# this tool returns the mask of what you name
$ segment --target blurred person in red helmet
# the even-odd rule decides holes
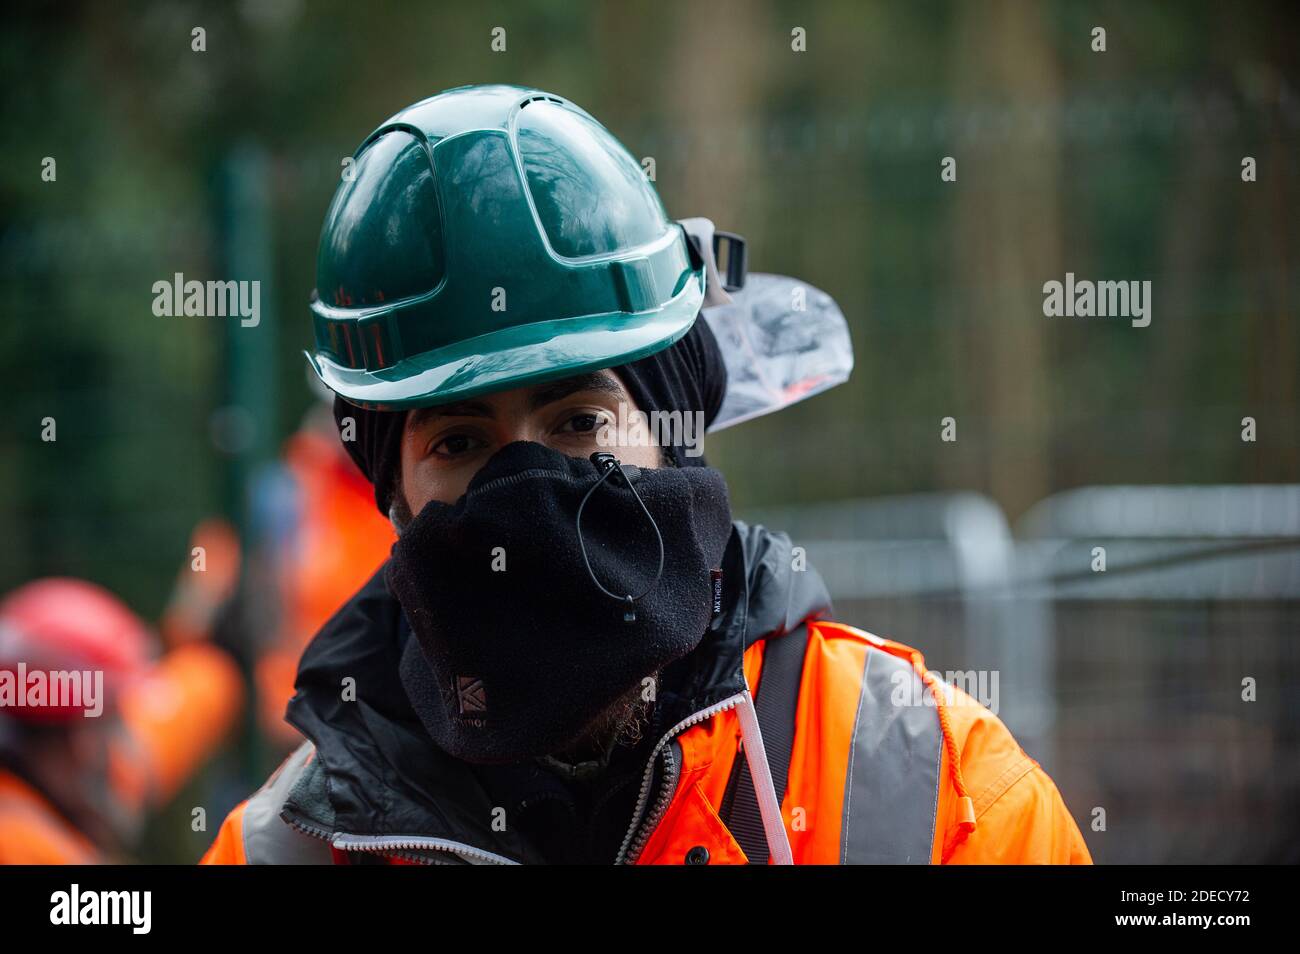
[[[89,582],[67,578],[46,578],[23,585],[0,602],[0,864],[92,863],[120,859],[138,836],[148,811],[168,801],[212,751],[236,718],[244,694],[236,666],[222,651],[204,642],[181,646],[159,659],[151,658],[156,639],[146,624],[109,591]]]

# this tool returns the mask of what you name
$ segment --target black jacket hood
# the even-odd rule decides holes
[[[324,775],[324,786],[295,786],[281,815],[299,827],[324,836],[339,832],[363,836],[415,835],[471,845],[525,863],[542,863],[534,848],[515,832],[491,830],[493,803],[469,766],[435,746],[408,700],[398,674],[406,633],[399,604],[385,586],[386,563],[323,627],[303,654],[285,718],[316,746],[316,771]],[[699,647],[664,670],[656,704],[664,711],[658,724],[669,727],[743,690],[743,651],[756,640],[784,635],[805,620],[830,613],[830,600],[819,574],[811,567],[794,571],[791,542],[785,534],[735,521],[723,562],[723,606]]]

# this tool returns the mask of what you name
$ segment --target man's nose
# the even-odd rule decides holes
[[[552,447],[552,436],[547,428],[527,420],[506,423],[502,428],[499,446],[518,441],[524,441],[538,443],[548,447]]]

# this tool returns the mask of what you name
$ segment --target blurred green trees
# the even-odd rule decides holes
[[[1290,5],[928,3],[487,3],[389,4],[281,1],[256,3],[42,4],[8,10],[0,42],[4,76],[4,162],[0,164],[0,373],[5,399],[0,429],[0,590],[42,573],[72,573],[110,584],[146,614],[159,610],[198,517],[237,506],[244,473],[213,445],[213,419],[232,382],[229,333],[219,319],[158,319],[150,312],[151,283],[174,274],[218,278],[231,253],[221,177],[238,149],[265,155],[274,321],[235,334],[263,334],[277,397],[254,420],[269,448],[293,428],[309,402],[303,359],[317,230],[345,157],[382,118],[450,85],[505,80],[553,89],[591,110],[638,156],[655,156],[657,185],[672,215],[704,215],[751,238],[751,268],[797,275],[833,294],[851,320],[859,363],[850,384],[780,415],[718,435],[710,451],[729,476],[738,507],[941,488],[970,488],[994,495],[1013,518],[1047,492],[1087,483],[1293,481],[1299,476],[1300,284],[1297,183],[1300,125],[1295,18]],[[1043,318],[1041,284],[1066,272],[1155,283],[1152,327]],[[958,419],[957,444],[938,441],[941,417]],[[1240,418],[1257,418],[1259,442],[1241,444]],[[1258,160],[1258,182],[1240,181],[1242,156]],[[1107,27],[1107,52],[1090,50],[1090,29]],[[942,157],[957,158],[957,182],[939,180]],[[40,441],[42,418],[57,420],[57,443]],[[490,50],[492,27],[506,27],[507,51]],[[807,52],[791,51],[792,28],[806,30]],[[57,181],[41,181],[43,158],[56,158]],[[191,50],[193,28],[206,30],[206,52]]]

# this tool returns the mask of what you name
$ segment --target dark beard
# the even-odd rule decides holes
[[[642,739],[653,711],[654,701],[643,697],[644,683],[640,681],[616,700],[589,725],[580,738],[570,745],[552,754],[554,758],[570,764],[591,760],[605,761],[616,746],[635,747]],[[650,675],[657,690],[658,672]]]

